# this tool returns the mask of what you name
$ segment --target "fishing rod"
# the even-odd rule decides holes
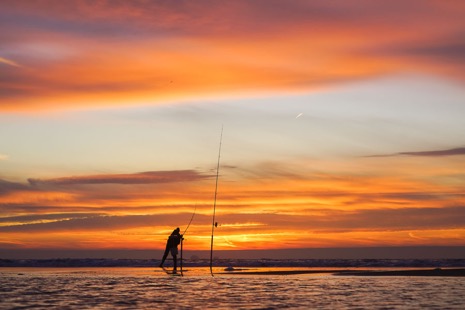
[[[180,268],[181,276],[183,276],[183,244],[184,236],[190,226],[191,223],[196,213],[196,208],[197,206],[195,205],[194,211],[188,224],[184,232],[181,236],[181,244],[180,261]]]
[[[213,247],[214,233],[214,229],[217,225],[217,223],[215,223],[216,203],[217,199],[217,191],[218,187],[219,171],[220,163],[221,151],[222,141],[223,129],[223,125],[221,128],[220,142],[219,145],[218,159],[217,164],[215,191],[214,198],[213,212],[212,223],[211,241],[210,262],[210,272],[213,277],[213,272],[212,268],[213,264]]]

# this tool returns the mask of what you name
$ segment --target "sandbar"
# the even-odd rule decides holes
[[[214,274],[241,275],[291,275],[314,274],[327,274],[339,276],[427,276],[450,277],[465,277],[465,268],[450,268],[446,269],[438,268],[432,269],[411,269],[389,270],[365,270],[361,269],[353,270],[314,270],[316,269],[308,270],[268,270],[262,271],[258,270],[240,271],[227,271]]]

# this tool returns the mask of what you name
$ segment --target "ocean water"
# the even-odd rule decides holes
[[[326,273],[291,275],[242,275],[220,274],[221,270],[215,270],[215,277],[210,276],[207,268],[190,268],[184,273],[184,277],[171,275],[158,268],[0,268],[0,309],[310,309],[463,309],[465,305],[465,277],[385,277],[339,276]],[[265,267],[259,271],[268,271]]]

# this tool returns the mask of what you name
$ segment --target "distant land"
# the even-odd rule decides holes
[[[312,248],[290,249],[256,250],[222,250],[214,251],[214,257],[222,259],[261,259],[265,258],[272,259],[465,259],[465,246],[418,246],[416,247],[369,247],[347,248]],[[0,259],[46,259],[67,258],[86,259],[84,258],[121,259],[153,259],[157,260],[161,258],[164,250],[142,250],[120,249],[89,250],[63,249],[3,249],[0,249]],[[210,257],[210,251],[194,251],[185,249],[183,254],[186,259],[196,258],[205,259]]]

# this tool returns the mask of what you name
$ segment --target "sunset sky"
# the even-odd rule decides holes
[[[209,250],[217,160],[222,126],[223,130],[216,216],[215,250],[409,246],[465,246],[465,2],[460,0],[356,1],[259,0],[255,1],[122,1],[0,0],[0,249],[114,249],[155,250],[164,248],[166,238],[176,226],[185,229],[195,209],[196,214],[186,235],[186,247],[197,250]]]

